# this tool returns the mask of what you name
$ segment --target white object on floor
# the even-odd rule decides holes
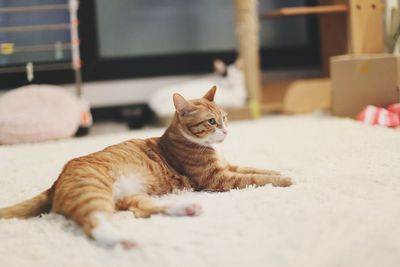
[[[216,73],[214,74],[204,75],[203,77],[176,84],[164,86],[157,89],[151,96],[149,100],[149,107],[155,112],[157,116],[163,118],[172,116],[175,111],[174,106],[170,104],[172,100],[172,95],[175,93],[179,93],[187,99],[197,99],[202,97],[206,91],[213,86],[217,86],[217,91],[215,101],[223,108],[243,107],[246,103],[247,95],[244,82],[244,74],[241,68],[236,65],[238,64],[231,64],[226,67],[226,78]]]
[[[159,204],[180,203],[199,203],[203,208],[203,215],[195,217],[171,217],[157,214],[148,219],[137,219],[129,212],[120,212],[114,215],[113,221],[117,229],[137,242],[139,247],[126,251],[121,248],[105,249],[86,238],[82,230],[69,220],[60,215],[50,214],[27,220],[0,220],[0,265],[9,267],[42,266],[117,266],[121,267],[130,266],[219,266],[306,266],[311,267],[330,266],[397,267],[400,259],[400,131],[364,125],[351,120],[311,115],[295,116],[273,116],[254,121],[230,122],[228,138],[220,146],[227,161],[240,165],[275,169],[300,180],[297,184],[287,188],[269,186],[239,190],[224,193],[186,192],[164,196],[156,199]],[[31,197],[51,186],[68,159],[99,150],[106,146],[131,138],[142,138],[160,135],[164,129],[155,129],[26,145],[0,146],[0,207],[7,206]]]
[[[78,129],[81,121],[82,105],[78,98],[68,92],[60,86],[48,85],[29,85],[12,90],[1,96],[0,101],[0,144],[11,144],[37,142],[70,137],[74,135]]]

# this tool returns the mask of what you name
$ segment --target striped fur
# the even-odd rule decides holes
[[[249,185],[261,186],[267,184],[278,186],[291,186],[291,178],[283,177],[276,171],[262,170],[235,166],[222,162],[211,144],[222,142],[227,133],[226,113],[213,102],[216,87],[212,87],[202,99],[188,101],[178,94],[173,96],[176,113],[171,124],[161,137],[142,140],[130,140],[108,147],[101,151],[71,160],[64,167],[57,180],[50,189],[31,199],[11,207],[0,209],[0,218],[28,218],[49,210],[64,215],[83,227],[87,235],[106,245],[120,244],[127,248],[133,247],[134,242],[114,233],[110,222],[114,210],[129,210],[137,217],[146,218],[156,213],[198,215],[199,206],[194,204],[182,207],[159,206],[153,203],[150,196],[155,195],[162,195],[184,189],[215,191],[224,191],[236,188],[244,188]]]

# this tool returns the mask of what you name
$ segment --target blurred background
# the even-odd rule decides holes
[[[235,33],[235,22],[234,1],[226,0],[199,0],[195,1],[175,0],[164,1],[126,0],[111,1],[103,0],[86,0],[81,2],[78,12],[79,24],[80,54],[82,59],[83,93],[93,109],[93,114],[96,120],[101,120],[105,112],[109,117],[118,116],[117,112],[105,111],[95,111],[106,107],[113,108],[135,104],[145,104],[153,91],[163,84],[163,79],[150,79],[156,77],[166,77],[166,83],[179,83],[182,79],[181,75],[213,73],[213,60],[220,59],[227,63],[232,63],[237,57]],[[263,70],[280,70],[309,67],[318,67],[320,63],[318,25],[315,17],[298,16],[277,20],[261,20],[261,60]],[[0,32],[0,42],[14,43],[25,47],[49,44],[48,50],[44,48],[33,51],[17,51],[11,54],[0,54],[0,88],[4,91],[28,84],[24,71],[17,73],[1,73],[1,68],[24,64],[31,61],[35,64],[69,62],[71,55],[69,30],[66,28],[57,30],[44,30],[9,32]],[[64,9],[51,11],[0,13],[0,24],[5,26],[57,24],[69,23],[69,14]],[[74,82],[74,76],[71,70],[54,70],[36,72],[33,83],[67,84]],[[260,13],[281,7],[293,6],[316,5],[314,0],[269,0],[259,2]],[[15,7],[41,5],[69,4],[66,0],[47,1],[43,0],[0,0],[0,7]],[[100,84],[99,81],[114,81]],[[124,79],[124,83],[113,82]]]
[[[249,77],[243,80],[243,66],[239,68],[242,73],[233,75],[228,68],[239,58],[238,31],[238,7],[241,1],[223,0],[198,0],[194,1],[180,0],[159,1],[153,0],[87,0],[83,1],[67,0],[0,0],[0,96],[12,89],[31,84],[45,84],[60,85],[85,100],[95,123],[108,121],[126,123],[131,129],[153,124],[158,114],[157,107],[148,106],[154,97],[166,105],[172,105],[171,101],[158,92],[163,91],[167,96],[173,88],[183,93],[191,87],[195,88],[208,79],[209,83],[213,82],[224,90],[224,83],[229,87],[233,80],[240,76],[243,90],[252,92],[243,101],[245,107],[249,100],[256,99],[257,107],[262,114],[287,111],[296,113],[299,109],[286,107],[286,95],[294,80],[328,78],[330,56],[349,53],[348,43],[354,42],[348,30],[356,10],[371,8],[375,11],[381,8],[374,4],[364,7],[362,1],[316,0],[260,0],[256,6],[256,31],[259,61],[255,65],[261,69],[261,84],[256,95],[248,88]],[[327,108],[330,104],[330,83],[326,80],[318,80],[316,85],[323,89],[311,94],[319,97],[314,108]],[[246,111],[237,106],[232,119],[254,117],[254,106],[249,105]],[[216,69],[217,58],[226,66]],[[374,52],[384,52],[382,46]],[[226,93],[223,98],[230,99]],[[308,95],[302,99],[311,99]]]

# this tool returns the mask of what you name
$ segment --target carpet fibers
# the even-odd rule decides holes
[[[122,248],[108,249],[100,247],[85,237],[81,229],[72,222],[57,214],[47,214],[41,217],[24,220],[0,220],[0,266],[69,266],[95,267],[110,266],[276,266],[399,266],[400,260],[400,131],[362,125],[350,120],[318,115],[268,117],[255,121],[231,122],[229,138],[220,146],[225,158],[235,164],[280,170],[295,178],[298,183],[288,188],[279,188],[268,186],[220,193],[186,192],[162,197],[156,200],[162,203],[196,202],[203,206],[204,213],[198,217],[171,217],[156,215],[149,219],[136,219],[128,212],[118,212],[114,218],[116,226],[139,243],[139,247],[126,252]],[[160,135],[163,129],[156,129],[35,144],[0,147],[0,206],[7,206],[31,197],[51,186],[66,161],[74,157],[86,154],[127,139]]]

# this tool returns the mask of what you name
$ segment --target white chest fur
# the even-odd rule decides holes
[[[138,174],[130,174],[128,175],[123,175],[118,178],[113,185],[113,188],[112,193],[114,201],[116,201],[124,197],[140,193],[143,193],[143,185],[141,181],[141,179]]]

